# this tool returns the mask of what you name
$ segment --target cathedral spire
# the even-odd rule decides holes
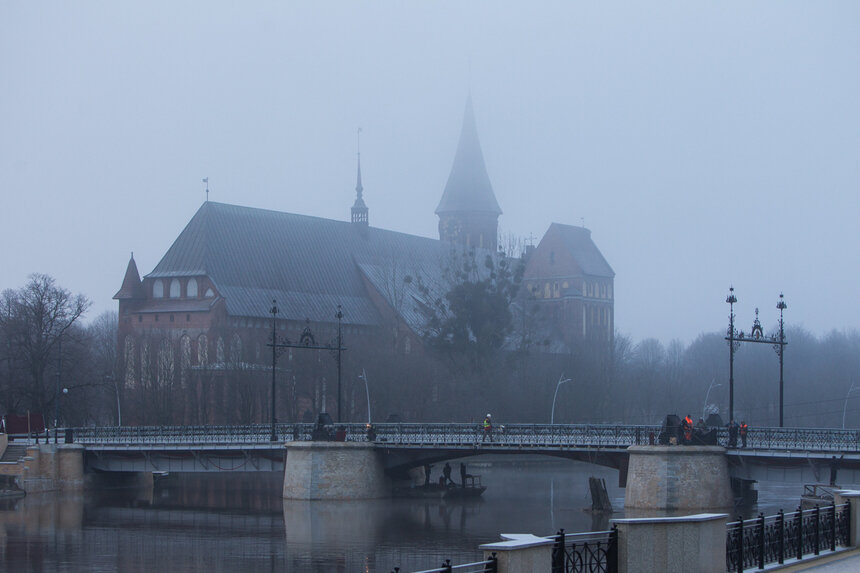
[[[449,177],[439,204],[435,211],[439,218],[440,239],[462,244],[466,246],[495,249],[497,242],[498,217],[502,212],[496,199],[486,167],[477,131],[471,96],[470,94],[467,99],[459,141]]]
[[[357,181],[355,189],[356,191],[356,199],[351,209],[351,219],[352,223],[362,225],[366,227],[369,223],[368,209],[363,199],[363,189],[361,177],[360,156],[360,138],[361,128],[358,128],[357,133]]]

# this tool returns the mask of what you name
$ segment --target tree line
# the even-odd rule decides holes
[[[500,423],[592,423],[657,424],[669,413],[700,418],[716,412],[728,422],[729,351],[724,332],[704,333],[688,344],[647,339],[637,342],[618,332],[607,349],[605,342],[586,340],[563,353],[534,336],[528,325],[540,309],[523,300],[515,287],[521,275],[515,265],[498,260],[460,262],[452,289],[435,303],[421,347],[404,354],[396,331],[385,330],[377,335],[346,334],[341,387],[342,418],[346,421],[366,421],[368,400],[375,423],[394,415],[405,421],[479,421],[488,411]],[[3,290],[0,300],[0,414],[42,413],[50,426],[57,415],[59,425],[267,423],[271,414],[271,351],[267,348],[224,349],[224,363],[235,365],[227,372],[188,367],[180,344],[162,332],[151,332],[151,353],[166,352],[177,373],[168,377],[157,360],[143,383],[129,384],[124,375],[122,350],[118,351],[116,312],[105,312],[85,323],[91,304],[87,297],[69,292],[48,275],[35,274],[20,288]],[[789,324],[786,329],[784,384],[786,426],[825,427],[860,427],[860,332],[834,331],[821,337]],[[323,350],[286,356],[276,374],[276,409],[279,422],[312,421],[307,412],[334,411],[337,374],[333,357]],[[753,427],[778,425],[779,359],[770,345],[744,345],[735,352],[734,416]]]

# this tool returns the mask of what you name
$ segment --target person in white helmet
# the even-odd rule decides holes
[[[482,442],[487,441],[488,437],[491,442],[493,441],[492,431],[492,427],[491,414],[488,413],[485,418],[482,425],[483,429],[483,435]]]

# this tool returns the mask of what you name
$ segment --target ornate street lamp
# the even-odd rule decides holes
[[[734,419],[733,407],[734,389],[733,369],[734,353],[742,342],[772,344],[779,358],[779,426],[784,427],[784,397],[783,360],[784,348],[787,343],[785,339],[783,311],[788,307],[781,292],[776,308],[780,310],[779,329],[778,334],[770,335],[765,335],[759,319],[759,309],[755,308],[755,319],[749,336],[745,335],[743,331],[736,331],[734,325],[733,304],[737,302],[733,287],[730,287],[730,292],[725,301],[730,304],[730,318],[726,339],[729,343],[730,353],[729,405],[729,416],[730,420]]]
[[[336,345],[318,345],[313,334],[308,325],[310,320],[306,318],[306,325],[297,343],[292,342],[287,338],[277,337],[276,318],[279,311],[275,299],[270,312],[272,316],[272,342],[266,345],[272,348],[272,387],[271,394],[272,400],[271,423],[271,441],[277,441],[276,424],[276,402],[275,397],[277,357],[288,348],[315,349],[329,350],[336,352],[338,388],[338,403],[337,422],[341,421],[341,369],[342,363],[341,354],[345,349],[342,344],[342,334],[341,321],[343,316],[340,305],[337,306],[338,331]]]

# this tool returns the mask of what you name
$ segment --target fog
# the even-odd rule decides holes
[[[208,176],[211,200],[348,221],[354,195],[357,128],[361,127],[362,177],[372,226],[436,237],[438,203],[453,159],[466,98],[471,93],[487,168],[502,210],[501,233],[540,238],[551,223],[584,224],[616,273],[616,329],[632,338],[691,341],[701,332],[723,331],[727,325],[726,291],[734,284],[739,328],[748,329],[758,305],[766,331],[775,327],[778,294],[786,293],[786,323],[818,334],[860,326],[856,256],[860,139],[860,5],[853,2],[599,2],[255,2],[39,3],[5,0],[0,13],[0,289],[21,287],[31,272],[49,273],[63,286],[93,299],[90,317],[113,307],[131,250],[143,275],[152,269],[205,198],[201,180]]]

